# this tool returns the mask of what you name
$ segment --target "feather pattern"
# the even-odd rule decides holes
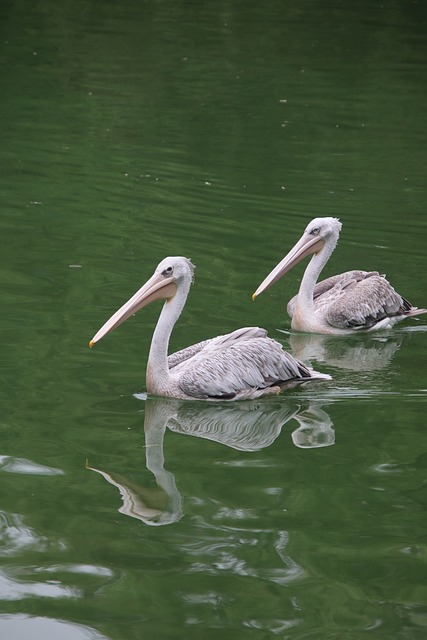
[[[406,299],[399,295],[385,278],[377,272],[370,272],[355,270],[330,277],[316,284],[313,295],[314,309],[316,313],[324,317],[331,326],[343,329],[370,329],[383,319],[405,315],[410,311],[411,305]],[[298,298],[298,294],[289,301],[287,308],[288,314],[292,318]]]
[[[179,386],[183,393],[192,397],[221,398],[250,397],[264,394],[269,387],[272,392],[278,392],[282,386],[291,382],[295,384],[306,381],[315,376],[311,369],[284,351],[281,344],[267,336],[267,332],[256,327],[251,327],[244,330],[239,330],[211,341],[189,360],[179,365],[170,373],[179,375]]]

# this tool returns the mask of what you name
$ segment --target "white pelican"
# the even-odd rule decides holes
[[[292,320],[292,329],[309,333],[338,334],[350,334],[362,331],[372,331],[388,329],[406,318],[427,312],[412,305],[395,291],[386,278],[378,273],[354,270],[330,277],[316,284],[318,277],[336,246],[342,225],[338,219],[330,217],[313,219],[306,228],[300,240],[263,281],[253,295],[254,299],[278,280],[302,259],[310,254],[314,254],[304,273],[298,293],[288,302],[287,311]]]
[[[93,345],[141,308],[158,299],[166,299],[153,335],[148,360],[146,376],[148,394],[186,399],[233,400],[258,397],[266,394],[277,393],[284,387],[315,379],[330,379],[330,376],[316,372],[284,351],[281,344],[268,337],[266,331],[257,327],[246,327],[225,335],[203,341],[173,354],[168,359],[168,348],[171,332],[185,304],[193,278],[194,267],[189,259],[182,257],[167,257],[159,264],[153,275],[99,330],[89,344]]]

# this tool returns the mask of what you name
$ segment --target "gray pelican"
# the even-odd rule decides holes
[[[257,327],[246,327],[225,335],[203,341],[175,353],[168,357],[167,353],[171,332],[183,309],[193,280],[194,267],[189,259],[182,257],[167,257],[159,264],[151,278],[104,324],[89,343],[91,347],[138,310],[156,300],[166,299],[154,332],[149,353],[146,376],[147,392],[153,395],[189,399],[220,400],[233,400],[259,397],[266,394],[277,393],[284,387],[316,379],[331,379],[328,375],[316,372],[284,351],[281,344],[267,336],[267,332]]]
[[[362,331],[372,331],[388,329],[406,318],[427,312],[412,305],[395,291],[386,278],[378,273],[354,270],[330,277],[316,284],[320,274],[336,246],[342,225],[338,219],[330,217],[313,219],[308,225],[299,241],[263,281],[252,296],[253,299],[276,282],[296,264],[310,254],[314,254],[304,273],[298,293],[288,302],[287,311],[292,320],[292,329],[309,333],[336,334],[351,334]]]

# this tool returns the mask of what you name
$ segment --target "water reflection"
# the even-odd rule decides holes
[[[183,516],[182,500],[173,474],[165,468],[163,444],[166,428],[179,433],[212,440],[237,450],[251,452],[258,451],[272,444],[279,435],[284,424],[295,418],[300,425],[291,435],[293,443],[299,448],[315,448],[333,445],[336,441],[332,420],[319,404],[312,402],[305,411],[293,401],[270,403],[256,401],[224,406],[214,404],[202,405],[174,399],[160,398],[148,398],[146,402],[144,427],[145,433],[146,467],[154,476],[156,483],[155,489],[135,483],[123,475],[109,472],[90,466],[86,467],[100,474],[111,484],[118,488],[123,502],[119,512],[142,521],[146,524],[156,526],[170,524],[179,520]]]
[[[65,473],[60,469],[53,468],[45,465],[41,465],[30,460],[22,458],[17,458],[12,456],[0,455],[0,471],[3,472],[22,474],[40,475],[62,475]]]
[[[291,402],[270,403],[254,401],[233,405],[218,406],[210,405],[200,408],[198,404],[185,402],[177,403],[174,409],[170,414],[167,425],[170,430],[184,434],[212,440],[237,450],[254,452],[269,446],[273,443],[280,434],[282,426],[296,416],[300,409],[299,404]],[[147,410],[152,401],[148,400]]]
[[[48,541],[46,537],[37,535],[35,531],[24,523],[24,518],[22,515],[1,510],[0,513],[0,558],[5,557],[17,556],[25,551],[34,550],[41,552],[45,551],[48,545]]]
[[[342,369],[356,371],[374,371],[383,369],[389,366],[395,354],[404,342],[405,336],[401,334],[368,336],[363,334],[353,337],[340,337],[316,334],[298,334],[290,333],[289,338],[289,343],[294,356],[304,361],[314,361],[324,363]]]
[[[165,469],[163,446],[164,434],[169,420],[175,416],[177,410],[175,405],[179,406],[180,401],[164,399],[147,399],[146,403],[144,427],[145,431],[146,467],[154,476],[156,483],[156,488],[147,487],[133,482],[120,474],[111,474],[98,468],[86,466],[90,470],[98,472],[110,483],[118,488],[123,502],[119,512],[142,521],[146,524],[153,525],[163,525],[172,523],[179,520],[182,516],[182,498],[177,488],[174,475]]]
[[[68,598],[75,599],[79,597],[83,597],[83,591],[76,587],[70,587],[60,584],[50,584],[42,580],[38,582],[22,581],[22,571],[10,569],[0,571],[0,599],[3,601],[19,601],[31,597],[54,598]]]
[[[86,625],[76,623],[52,618],[19,614],[8,615],[0,615],[0,634],[2,638],[11,640],[14,638],[60,638],[63,640],[108,640],[106,636],[101,634],[93,628]]]
[[[300,425],[291,435],[294,445],[300,448],[316,448],[330,446],[335,444],[335,432],[333,428],[333,422],[329,416],[319,405],[311,404],[309,408],[295,416]]]

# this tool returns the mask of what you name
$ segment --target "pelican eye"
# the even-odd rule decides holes
[[[313,227],[315,228],[311,229],[310,234],[313,235],[319,235],[320,231],[320,227]]]
[[[173,267],[171,266],[167,267],[162,273],[163,276],[168,276],[172,275],[173,271]]]

